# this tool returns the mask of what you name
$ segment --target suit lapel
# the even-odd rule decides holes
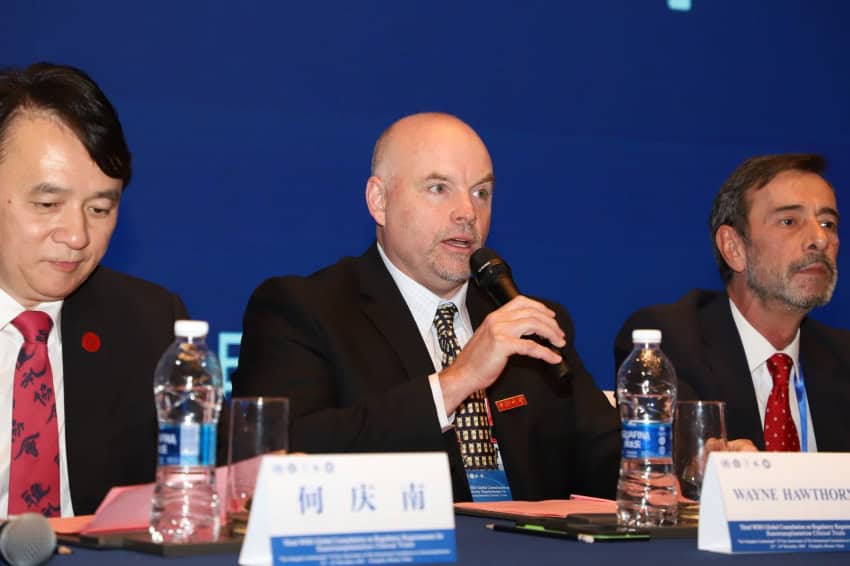
[[[386,341],[404,369],[408,379],[419,379],[434,372],[435,368],[413,318],[401,293],[383,263],[377,250],[377,244],[373,244],[365,254],[357,258],[356,262],[362,301],[362,308],[365,315],[374,325]]]
[[[77,291],[64,301],[62,311],[62,335],[65,432],[70,485],[74,494],[75,487],[87,484],[88,456],[85,452],[91,444],[85,440],[100,434],[96,428],[103,421],[89,418],[93,414],[108,412],[113,408],[103,407],[103,399],[115,399],[111,391],[115,386],[116,381],[109,370],[111,349],[108,343],[98,343],[96,348],[91,339],[95,336],[99,339],[112,335],[107,327],[108,307],[98,301],[96,295],[90,291],[97,275],[97,271]],[[83,338],[87,333],[92,333],[87,342],[89,351],[84,347]]]
[[[818,451],[848,451],[848,442],[846,438],[846,427],[840,425],[848,420],[846,416],[847,407],[843,407],[841,402],[837,402],[842,396],[837,394],[836,387],[841,381],[841,367],[837,358],[824,344],[821,337],[817,335],[812,322],[807,319],[803,322],[801,329],[799,362],[803,371],[805,389],[813,424]]]
[[[763,432],[752,380],[742,342],[733,318],[727,294],[721,294],[710,304],[704,310],[700,320],[705,365],[708,369],[714,395],[719,399],[725,399],[727,404],[726,410],[727,430],[730,439],[744,437],[751,438],[760,449],[764,449]]]
[[[474,282],[470,281],[467,293],[467,308],[473,328],[477,329],[488,314],[497,308],[497,307],[484,292],[480,290]]]
[[[384,352],[386,356],[394,356],[406,375],[400,379],[422,379],[436,371],[433,362],[423,341],[413,317],[401,293],[383,263],[377,249],[377,244],[373,244],[366,253],[355,260],[359,281],[362,310],[367,319],[371,322],[388,345]],[[442,435],[444,444],[450,463],[450,471],[455,499],[459,501],[470,501],[471,497],[462,462],[454,429],[451,429]]]

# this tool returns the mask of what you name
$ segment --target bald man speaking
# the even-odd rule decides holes
[[[390,126],[377,140],[365,192],[366,204],[376,226],[376,242],[360,257],[348,257],[307,277],[280,277],[267,280],[252,295],[245,314],[239,367],[232,378],[234,395],[282,395],[292,399],[292,449],[307,452],[445,451],[449,456],[455,501],[562,498],[574,493],[614,496],[619,453],[619,421],[575,352],[571,320],[562,306],[520,296],[500,307],[470,282],[469,256],[484,244],[489,230],[495,178],[489,152],[474,130],[456,117],[441,113],[409,115]],[[571,375],[561,380],[553,366],[565,356]],[[532,335],[543,337],[556,347],[554,351],[524,337]]]

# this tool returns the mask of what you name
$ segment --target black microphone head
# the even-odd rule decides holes
[[[54,553],[56,546],[56,536],[47,519],[39,513],[26,513],[7,521],[0,531],[0,554],[10,566],[35,566],[45,563]]]
[[[473,276],[479,287],[486,289],[491,286],[496,279],[502,276],[511,277],[511,270],[507,263],[494,251],[488,248],[482,247],[475,251],[470,258],[470,265]]]

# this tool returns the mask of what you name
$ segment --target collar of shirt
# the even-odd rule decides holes
[[[379,242],[377,247],[382,260],[403,297],[416,323],[418,329],[424,341],[428,341],[437,308],[442,304],[452,302],[458,308],[459,320],[462,325],[466,335],[472,335],[472,326],[466,304],[466,298],[469,282],[464,283],[458,291],[449,299],[445,299],[435,294],[397,268],[386,255]]]
[[[768,399],[772,391],[773,383],[766,363],[768,358],[777,352],[767,339],[754,328],[730,299],[730,308],[745,351],[761,422],[763,427]],[[817,447],[815,433],[810,411],[807,402],[804,403],[806,410],[806,428],[801,428],[800,404],[798,399],[796,386],[789,384],[789,402],[792,419],[800,435],[801,445],[806,447],[808,451],[816,451]],[[782,352],[792,357],[794,367],[792,378],[795,382],[800,377],[799,367],[799,353],[800,332],[799,328],[794,339]],[[806,432],[804,440],[802,434]]]
[[[750,324],[730,298],[729,301],[733,318],[741,338],[747,359],[749,369],[751,373],[766,363],[767,359],[777,352],[773,345]],[[791,343],[779,352],[787,354],[792,358],[795,369],[798,365],[800,333],[799,327]]]
[[[57,301],[41,303],[35,306],[31,309],[26,309],[19,304],[4,290],[0,288],[0,329],[5,332],[8,331],[14,332],[16,336],[20,336],[19,331],[10,323],[25,310],[36,310],[45,312],[52,318],[54,330],[61,328],[61,312],[63,301]],[[52,331],[51,330],[50,337],[58,337],[61,333]]]

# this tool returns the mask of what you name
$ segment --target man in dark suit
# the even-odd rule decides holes
[[[0,419],[7,424],[0,426],[0,516],[38,510],[48,516],[92,513],[112,486],[153,481],[157,455],[157,425],[152,382],[157,359],[172,340],[174,319],[186,317],[181,300],[161,287],[99,266],[116,224],[119,202],[131,174],[130,157],[115,110],[95,83],[80,70],[49,64],[36,64],[23,70],[9,69],[0,72],[0,376]]]
[[[477,134],[461,120],[444,114],[419,114],[400,119],[378,138],[365,200],[376,225],[377,241],[361,257],[347,258],[310,276],[270,278],[255,291],[246,310],[239,367],[233,377],[233,395],[284,395],[291,398],[293,449],[314,452],[445,450],[449,456],[455,500],[469,500],[472,496],[466,473],[479,466],[505,472],[513,499],[566,498],[571,492],[614,496],[619,455],[619,422],[616,414],[587,373],[573,347],[572,321],[561,306],[519,297],[499,308],[481,290],[468,284],[470,254],[482,245],[488,233],[494,180],[489,154]],[[535,333],[557,347],[556,352],[524,337]],[[565,357],[571,373],[561,380],[554,368]],[[477,446],[459,443],[459,439],[484,440]],[[470,401],[481,391],[486,391],[486,402]],[[485,431],[466,430],[470,424],[483,423]],[[476,409],[487,409],[488,417],[474,414]]]
[[[821,156],[792,154],[759,157],[747,160],[733,172],[716,196],[710,220],[716,258],[727,293],[694,290],[676,303],[645,308],[632,315],[623,326],[615,342],[615,363],[617,368],[631,351],[631,330],[638,328],[661,328],[663,335],[662,347],[673,363],[679,377],[679,396],[683,399],[725,400],[729,437],[749,439],[760,449],[850,451],[850,332],[827,327],[808,317],[809,311],[830,301],[837,277],[838,215],[834,190],[821,176],[826,164]]]

